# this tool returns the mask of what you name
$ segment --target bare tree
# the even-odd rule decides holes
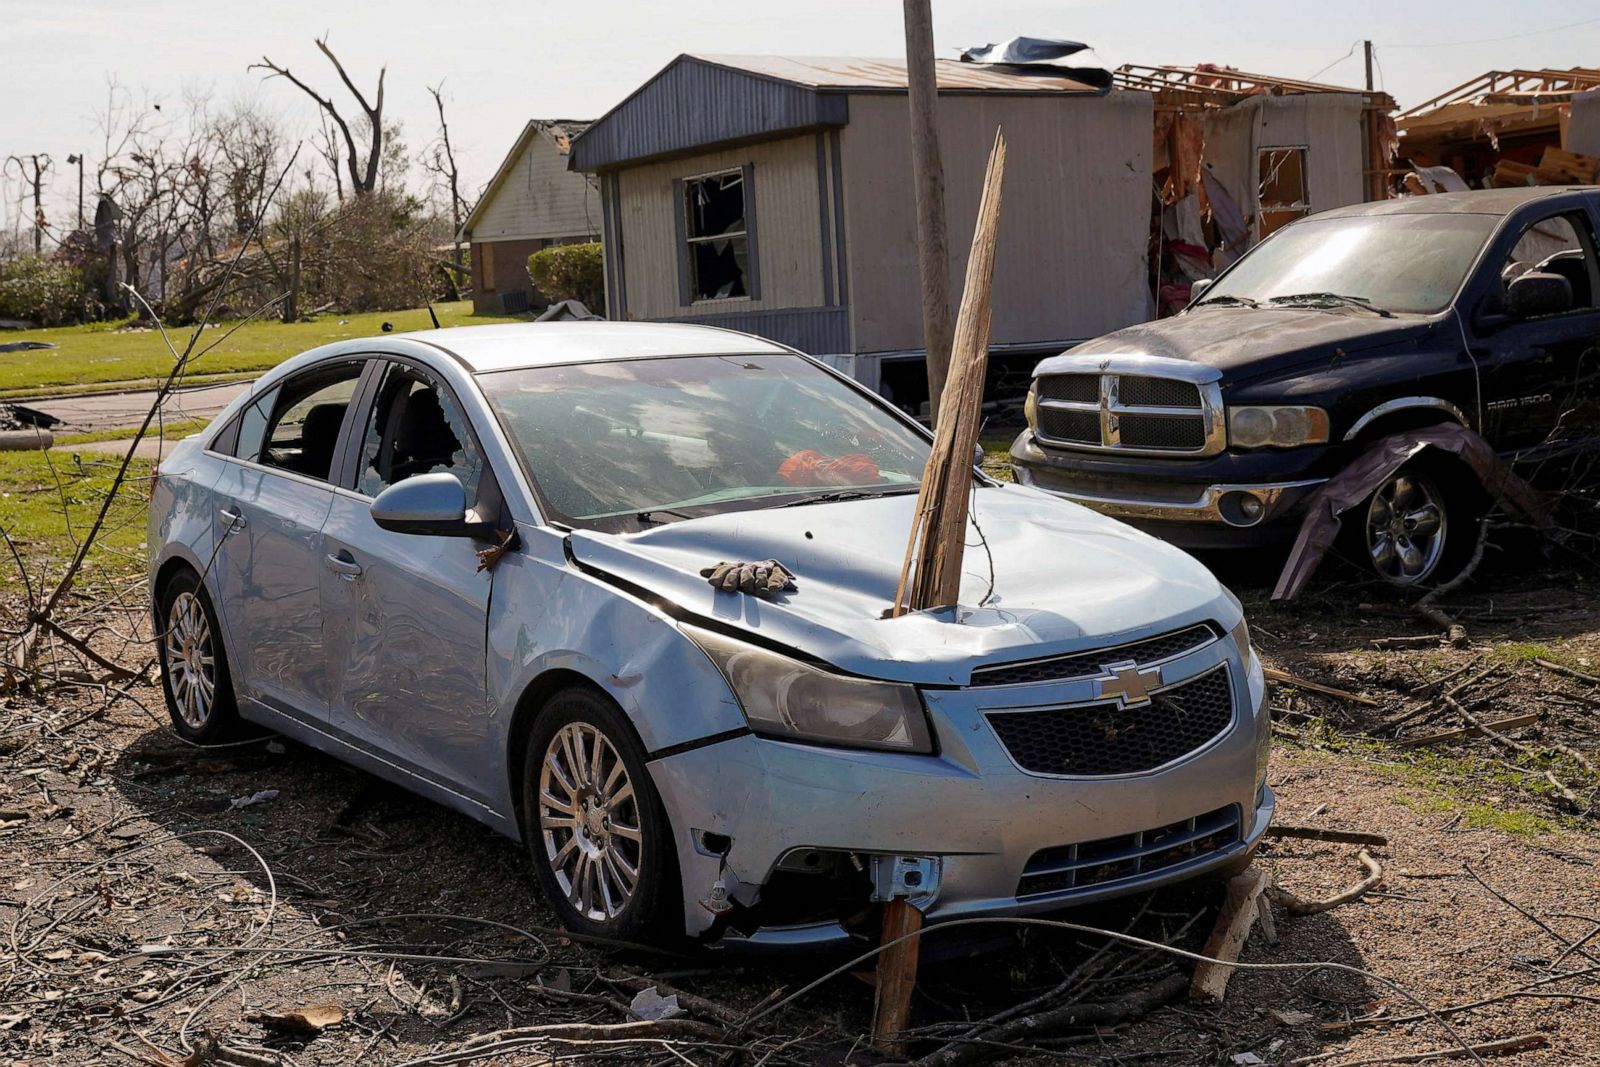
[[[263,69],[271,72],[267,77],[283,77],[311,98],[339,131],[345,151],[345,163],[353,195],[362,196],[378,189],[381,165],[384,159],[384,139],[389,130],[383,122],[385,68],[380,68],[374,99],[370,102],[354,83],[324,37],[316,39],[316,45],[334,67],[344,85],[361,109],[365,122],[359,125],[366,138],[366,153],[363,161],[355,132],[330,98],[322,95],[284,67],[264,56],[261,63],[252,65],[249,69]]]
[[[458,289],[464,272],[463,267],[464,262],[460,231],[465,217],[470,214],[471,206],[461,193],[459,171],[453,151],[442,96],[443,80],[439,85],[427,88],[435,100],[439,123],[439,135],[429,154],[424,154],[423,165],[444,187],[449,198],[453,252],[452,257],[453,269],[450,281],[452,289]]]
[[[8,170],[14,166],[25,184],[31,187],[33,208],[33,242],[35,255],[42,254],[42,238],[48,226],[41,199],[44,175],[52,169],[53,161],[48,154],[34,153],[27,157],[12,155],[6,159],[5,166]],[[30,162],[32,170],[31,177],[27,172]]]

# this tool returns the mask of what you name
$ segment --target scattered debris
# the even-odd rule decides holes
[[[1269,837],[1289,837],[1339,843],[1344,843],[1375,847],[1382,847],[1388,844],[1387,837],[1380,834],[1315,827],[1279,824],[1272,824],[1264,833]]]
[[[1382,703],[1369,697],[1322,683],[1311,681],[1277,668],[1264,667],[1263,671],[1267,680],[1319,693],[1369,707],[1380,707]]]
[[[275,1012],[259,1012],[247,1016],[248,1021],[254,1022],[273,1030],[291,1033],[319,1033],[344,1021],[345,1014],[343,1009],[333,1004],[321,1004],[304,1008]]]
[[[1218,1003],[1224,999],[1227,987],[1235,968],[1229,965],[1236,962],[1258,917],[1257,901],[1270,885],[1270,880],[1265,871],[1252,867],[1228,881],[1223,904],[1212,933],[1200,954],[1210,958],[1197,964],[1190,984],[1190,1000],[1199,1003]]]
[[[240,809],[269,802],[277,798],[279,794],[278,789],[263,789],[249,795],[234,798],[230,802],[230,808],[235,809]]]
[[[661,996],[656,986],[650,986],[638,992],[629,1004],[629,1011],[640,1020],[653,1021],[675,1018],[687,1014],[680,1005],[676,994]]]

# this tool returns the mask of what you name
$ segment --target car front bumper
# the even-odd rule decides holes
[[[1328,479],[1322,462],[1325,449],[1304,449],[1281,453],[1227,454],[1202,460],[1137,457],[1041,448],[1030,431],[1024,431],[1012,445],[1011,456],[1015,480],[1080,504],[1190,547],[1257,544],[1292,537],[1308,497]],[[1250,515],[1243,510],[1243,502],[1251,497],[1260,510]]]
[[[1019,770],[983,713],[1085,704],[1082,683],[1050,683],[990,689],[929,690],[924,695],[941,744],[936,757],[846,750],[744,736],[657,760],[650,765],[677,838],[688,934],[718,937],[722,946],[809,949],[838,945],[852,938],[844,923],[833,919],[765,925],[755,930],[722,930],[702,903],[720,878],[738,904],[755,905],[785,856],[812,850],[844,854],[870,865],[873,857],[918,857],[936,862],[937,889],[914,899],[930,924],[969,917],[1037,914],[1166,885],[1239,865],[1246,860],[1273,817],[1274,798],[1264,779],[1270,727],[1260,666],[1252,655],[1247,666],[1222,638],[1179,662],[1170,676],[1188,678],[1225,662],[1233,686],[1232,720],[1223,732],[1197,749],[1147,773],[1099,777],[1049,777]],[[1105,861],[1097,871],[1073,876],[1084,884],[1039,890],[1023,879],[1038,870],[1039,854],[1056,855],[1079,844]],[[1154,836],[1196,827],[1196,820],[1232,818],[1233,832],[1191,855],[1154,857]],[[703,848],[707,833],[729,844],[721,857]]]

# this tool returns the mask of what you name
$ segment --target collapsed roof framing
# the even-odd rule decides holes
[[[1502,104],[1536,107],[1542,104],[1568,103],[1574,93],[1600,88],[1600,69],[1576,67],[1568,70],[1543,69],[1539,70],[1521,69],[1487,72],[1403,112],[1399,117],[1402,124],[1451,105],[1464,103],[1476,106]]]
[[[1152,92],[1157,109],[1181,110],[1231,107],[1255,95],[1356,94],[1363,97],[1362,118],[1364,159],[1363,168],[1369,201],[1387,198],[1389,146],[1392,141],[1389,116],[1396,108],[1396,101],[1385,92],[1251,73],[1212,64],[1190,66],[1123,64],[1112,74],[1117,88]]]

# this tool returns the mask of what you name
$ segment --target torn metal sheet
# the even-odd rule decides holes
[[[1377,441],[1337,475],[1318,489],[1309,500],[1305,517],[1273,593],[1273,600],[1291,600],[1300,592],[1340,533],[1342,514],[1364,500],[1403,465],[1428,448],[1438,448],[1460,458],[1471,468],[1492,498],[1509,512],[1522,515],[1541,527],[1552,524],[1546,503],[1493,449],[1485,439],[1471,429],[1455,424],[1444,424],[1395,434]]]
[[[1058,39],[1018,36],[1004,42],[964,49],[960,55],[961,62],[1018,65],[1049,63],[1085,50],[1090,46],[1080,42]]]

